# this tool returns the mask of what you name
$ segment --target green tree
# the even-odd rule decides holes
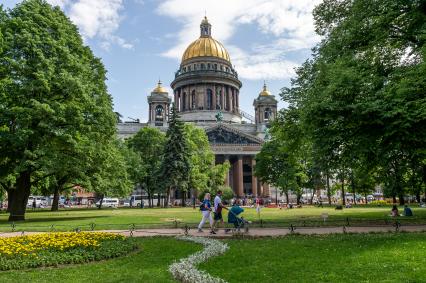
[[[160,183],[159,178],[159,174],[163,156],[162,155],[166,139],[165,135],[158,129],[150,127],[146,127],[142,129],[135,135],[126,141],[128,147],[136,153],[137,157],[128,156],[129,160],[133,160],[130,170],[131,174],[130,175],[135,185],[139,185],[148,195],[149,206],[153,207],[153,197],[155,192],[159,192],[158,184]]]
[[[350,183],[351,173],[360,165],[365,172],[372,171],[377,172],[387,191],[403,205],[406,188],[405,177],[411,173],[410,158],[418,154],[418,160],[424,160],[426,113],[424,106],[425,72],[425,23],[426,18],[424,1],[413,1],[357,0],[353,1],[325,0],[314,9],[316,32],[324,38],[314,50],[313,58],[307,61],[298,69],[296,78],[292,80],[292,87],[283,91],[283,98],[293,107],[299,110],[303,128],[314,149],[313,157],[328,178],[333,174],[340,173],[338,177],[344,190],[344,183]]]
[[[115,136],[115,116],[112,110],[111,98],[107,91],[105,83],[106,71],[98,58],[94,57],[90,49],[84,45],[77,29],[58,7],[53,8],[43,0],[28,0],[19,4],[0,19],[0,30],[3,37],[3,48],[0,54],[0,76],[1,80],[0,111],[0,177],[13,176],[15,181],[8,193],[10,200],[10,221],[23,220],[28,197],[34,184],[54,173],[49,170],[55,162],[62,162],[51,158],[59,156],[70,157],[80,150],[82,141],[96,143],[96,152],[90,157],[91,161],[103,161],[107,158],[96,159],[97,155],[105,155],[102,150],[109,148],[108,142]],[[102,175],[107,181],[108,176],[93,170],[98,179]],[[96,166],[103,167],[101,162]],[[39,172],[46,172],[44,176]]]
[[[166,205],[167,207],[170,200],[170,194],[173,189],[182,192],[184,203],[185,201],[185,193],[188,191],[190,179],[190,155],[187,138],[185,133],[184,124],[180,119],[180,118],[173,103],[169,123],[169,127],[166,136],[166,141],[164,149],[164,155],[161,166],[160,175],[163,185],[166,189]]]

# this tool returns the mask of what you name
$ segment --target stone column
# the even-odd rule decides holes
[[[216,93],[216,88],[214,88],[214,92],[212,96],[212,103],[211,101],[212,105],[212,109],[215,110],[216,108],[216,103],[217,105],[216,98],[217,94]]]
[[[243,160],[241,155],[239,155],[236,163],[237,167],[237,188],[237,195],[238,197],[242,197],[244,193],[243,186]]]
[[[222,86],[222,89],[220,99],[221,97],[221,108],[224,112],[225,108],[225,98],[226,88],[223,84]]]
[[[270,188],[269,184],[265,183],[264,182],[263,187],[264,192],[263,192],[265,197],[270,197]]]
[[[252,192],[253,196],[257,197],[258,196],[257,187],[257,178],[254,173],[255,173],[255,167],[256,161],[254,157],[254,155],[251,159],[252,173]]]
[[[225,186],[230,186],[230,174],[229,170],[230,171],[232,167],[227,171],[225,178]],[[224,157],[226,163],[227,160],[229,163],[229,155],[225,155]]]
[[[235,88],[233,94],[232,98],[233,112],[235,113],[237,108],[236,105],[236,95],[237,91]]]
[[[232,92],[234,91],[232,87],[230,87],[228,93],[228,101],[226,103],[228,106],[228,111],[231,112],[232,110],[232,101],[231,103],[232,96]]]
[[[190,110],[188,111],[192,110],[192,90],[193,89],[189,88],[188,99],[188,106],[187,110]]]
[[[259,197],[263,197],[264,196],[263,189],[263,183],[260,183],[260,186],[258,188],[258,195]]]

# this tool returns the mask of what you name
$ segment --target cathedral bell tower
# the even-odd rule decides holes
[[[267,88],[266,83],[264,83],[263,90],[259,93],[258,97],[254,100],[253,105],[255,109],[255,122],[257,126],[257,132],[259,133],[264,132],[269,125],[271,121],[275,119],[277,114],[277,101]]]
[[[148,124],[151,126],[167,126],[171,100],[166,89],[161,85],[161,81],[159,81],[156,88],[154,89],[148,97],[149,111],[149,115]]]

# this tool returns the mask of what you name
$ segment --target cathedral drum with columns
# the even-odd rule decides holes
[[[217,164],[229,161],[231,166],[225,181],[233,190],[236,197],[248,196],[270,198],[269,185],[260,183],[254,175],[255,155],[259,153],[270,121],[276,117],[277,111],[277,99],[267,90],[266,83],[253,104],[255,112],[254,118],[239,108],[240,90],[242,86],[236,71],[232,66],[229,54],[223,45],[211,36],[212,27],[205,16],[200,25],[200,37],[189,45],[183,54],[180,66],[171,84],[174,103],[183,121],[192,123],[205,130],[212,149],[215,154]],[[118,123],[118,133],[121,138],[126,138],[134,134],[140,129],[147,126],[158,127],[163,131],[167,131],[168,123],[167,119],[172,100],[159,81],[157,86],[148,97],[149,111],[148,123]]]

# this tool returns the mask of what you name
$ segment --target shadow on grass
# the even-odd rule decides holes
[[[83,220],[91,219],[106,218],[111,217],[109,216],[80,216],[76,217],[56,217],[36,218],[31,218],[23,221],[19,221],[13,222],[18,225],[21,224],[33,223],[46,222],[62,222],[66,221]],[[6,220],[0,220],[0,227],[3,226],[12,224],[9,222],[5,219]],[[65,223],[60,223],[63,224]]]

